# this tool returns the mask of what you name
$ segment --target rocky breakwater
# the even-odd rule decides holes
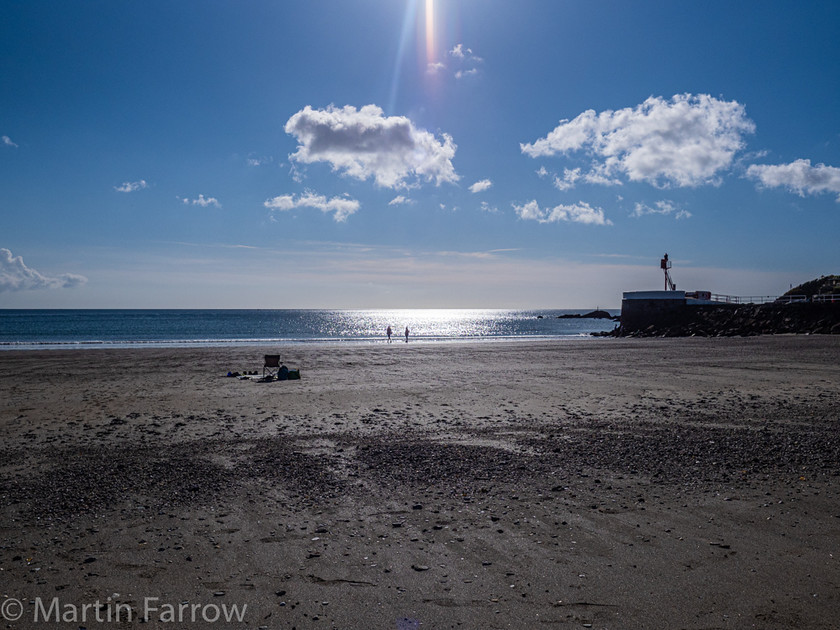
[[[604,336],[634,337],[673,337],[696,336],[708,337],[721,336],[750,336],[770,334],[840,334],[840,302],[812,303],[784,303],[732,305],[686,305],[667,318],[648,324],[639,324],[632,328],[622,325]]]

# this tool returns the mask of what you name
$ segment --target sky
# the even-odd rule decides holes
[[[165,0],[9,0],[0,9],[0,308],[617,308],[623,291],[664,289],[659,259],[668,252],[677,288],[740,296],[779,295],[798,283],[840,270],[840,3],[509,0]]]

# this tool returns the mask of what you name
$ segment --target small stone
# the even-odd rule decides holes
[[[421,571],[425,571],[429,570],[429,566],[425,565],[418,565],[414,564],[413,566],[412,564],[412,569],[419,572]]]

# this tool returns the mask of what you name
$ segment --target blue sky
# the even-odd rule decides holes
[[[395,308],[443,307],[558,308],[618,307],[623,290],[660,289],[659,257],[668,251],[678,287],[735,295],[778,295],[797,282],[840,271],[840,4],[791,2],[568,2],[557,0],[398,0],[41,2],[29,0],[0,5],[0,307]]]

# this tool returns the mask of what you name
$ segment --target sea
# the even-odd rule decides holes
[[[428,309],[368,310],[284,309],[270,310],[44,310],[0,309],[0,351],[14,349],[66,349],[150,347],[203,347],[239,345],[339,344],[372,344],[386,342],[386,328],[392,327],[394,341],[405,342],[404,331],[409,328],[409,343],[590,338],[592,333],[612,330],[616,324],[610,319],[570,318],[562,316],[588,312],[581,310]]]

